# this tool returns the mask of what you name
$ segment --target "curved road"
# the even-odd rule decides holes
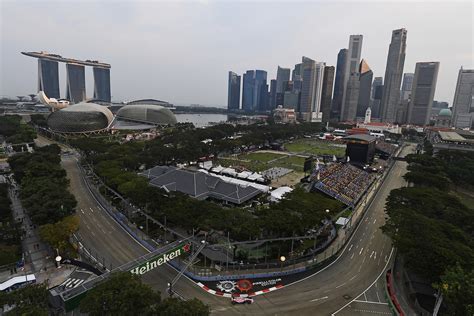
[[[383,282],[377,281],[389,264],[392,249],[390,239],[383,234],[379,228],[385,221],[385,200],[392,189],[402,187],[406,184],[402,177],[406,170],[406,162],[397,161],[379,190],[362,221],[338,259],[334,263],[318,273],[283,289],[263,295],[255,297],[255,304],[231,306],[229,299],[213,296],[203,291],[192,281],[183,276],[173,289],[186,298],[198,298],[211,306],[213,314],[224,315],[332,315],[349,315],[388,314],[388,309],[383,296]],[[93,248],[100,260],[104,258],[108,268],[111,262],[114,267],[148,252],[139,244],[99,206],[89,192],[82,179],[75,157],[62,157],[62,162],[70,180],[70,189],[78,201],[78,214],[81,220],[79,235],[86,247]],[[178,273],[170,266],[163,266],[159,269],[153,270],[144,276],[143,280],[166,295],[166,284]],[[413,145],[403,148],[401,157],[413,151]],[[44,138],[40,138],[40,143],[48,143]]]

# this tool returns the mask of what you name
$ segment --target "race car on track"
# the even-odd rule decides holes
[[[250,304],[254,302],[254,299],[249,297],[233,297],[231,301],[231,302],[233,305],[238,304]]]

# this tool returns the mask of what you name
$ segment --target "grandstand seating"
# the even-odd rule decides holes
[[[376,176],[347,163],[334,163],[315,171],[312,176],[313,179],[317,179],[317,175],[319,172],[319,180],[316,181],[314,187],[326,194],[331,196],[347,205],[354,206],[374,180]]]

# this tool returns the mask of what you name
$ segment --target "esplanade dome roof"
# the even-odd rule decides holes
[[[98,104],[81,102],[63,109],[54,112],[49,115],[47,121],[48,125],[53,131],[67,133],[75,133],[99,131],[108,127],[113,120],[113,113],[106,107]]]
[[[156,125],[174,125],[177,121],[175,115],[167,108],[159,105],[151,104],[129,104],[119,109],[116,115],[117,119],[119,119],[131,121]]]

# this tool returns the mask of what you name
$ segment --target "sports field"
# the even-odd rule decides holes
[[[285,149],[289,152],[296,153],[321,156],[322,155],[334,155],[339,157],[344,156],[345,152],[345,144],[338,144],[330,142],[313,139],[299,139],[284,144]]]

